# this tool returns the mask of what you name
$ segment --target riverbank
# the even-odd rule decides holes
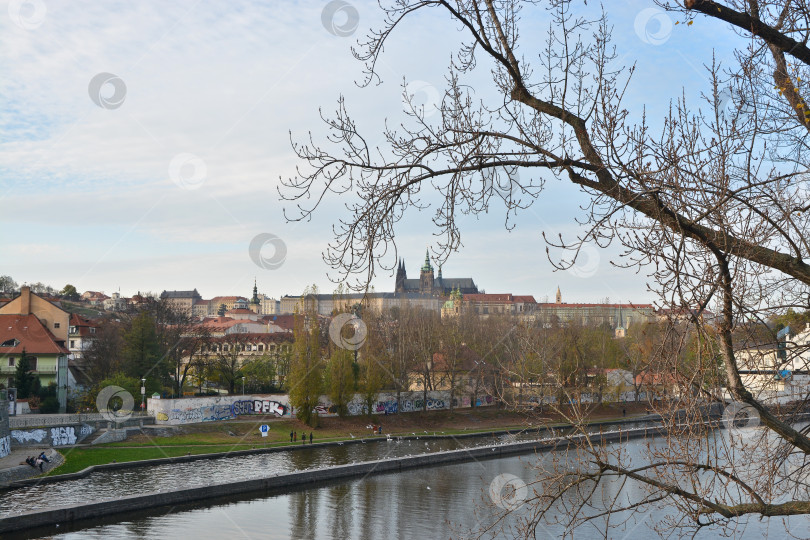
[[[230,497],[253,493],[262,496],[298,489],[330,484],[342,480],[403,471],[411,469],[493,459],[528,453],[553,450],[561,445],[566,446],[580,437],[574,436],[572,440],[556,438],[485,446],[342,465],[267,476],[248,480],[206,484],[202,486],[158,491],[150,493],[117,497],[101,501],[51,508],[46,510],[23,512],[0,519],[0,531],[4,536],[13,531],[24,531],[27,536],[36,530],[37,534],[50,535],[58,531],[54,527],[60,527],[59,533],[83,527],[81,521],[123,514],[131,515],[138,512],[170,506],[175,510],[180,506],[204,501],[208,504],[215,504],[217,499],[225,501]],[[632,439],[658,435],[660,428],[643,428],[627,431],[614,431],[593,435],[593,440],[622,442]]]
[[[246,451],[303,446],[300,435],[305,434],[308,447],[310,432],[315,443],[333,443],[377,437],[436,436],[450,436],[494,432],[517,432],[542,426],[557,427],[568,423],[563,417],[549,413],[529,414],[489,407],[454,411],[436,411],[381,415],[370,417],[322,418],[320,427],[313,429],[295,419],[250,416],[234,421],[186,425],[175,428],[177,434],[169,437],[155,436],[146,429],[122,442],[94,445],[81,445],[60,450],[65,458],[65,464],[49,472],[48,476],[77,473],[92,466],[130,462],[212,455],[212,457]],[[643,404],[629,404],[596,405],[587,417],[590,422],[602,422],[624,419],[622,408],[629,419],[647,414],[647,407]],[[373,434],[370,426],[383,426],[383,435]],[[264,424],[268,426],[267,437],[262,437],[258,427]],[[290,442],[290,432],[294,433],[294,441]]]

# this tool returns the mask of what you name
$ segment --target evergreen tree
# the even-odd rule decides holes
[[[71,301],[77,301],[81,298],[77,290],[74,286],[70,284],[66,284],[64,288],[58,293],[64,298]]]
[[[39,380],[36,374],[32,372],[28,356],[24,348],[16,366],[15,377],[15,385],[17,389],[17,396],[20,400],[35,396],[39,389]]]

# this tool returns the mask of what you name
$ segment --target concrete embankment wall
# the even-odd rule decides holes
[[[352,464],[298,472],[264,478],[132,496],[94,503],[61,507],[48,510],[25,513],[0,519],[0,534],[40,527],[47,527],[118,514],[225,497],[233,495],[262,492],[267,493],[282,492],[286,489],[317,486],[330,482],[387,473],[394,473],[417,468],[438,466],[487,459],[493,459],[538,451],[552,450],[559,446],[568,444],[565,439],[557,439],[488,446]],[[643,428],[628,432],[615,432],[591,436],[604,441],[624,441],[658,434],[661,428]]]
[[[0,400],[0,458],[10,455],[11,447],[9,425],[9,408],[8,401],[4,400]]]
[[[39,469],[33,468],[27,464],[24,464],[0,470],[0,487],[17,482],[32,481],[36,483],[36,477],[41,473]],[[51,463],[46,463],[43,468],[45,473],[63,464],[65,460],[63,456],[57,451],[53,449],[45,450],[46,455],[49,459]],[[24,458],[20,456],[20,462]]]
[[[10,417],[6,424],[9,428],[10,444],[12,448],[25,447],[39,447],[43,446],[62,447],[81,443],[93,434],[105,428],[111,429],[115,425],[102,415],[93,413],[89,414],[33,415],[21,417]],[[120,430],[127,426],[140,426],[155,423],[154,418],[146,416],[136,416],[115,424]],[[2,457],[2,441],[0,437],[0,457]]]
[[[273,414],[278,417],[295,417],[295,412],[289,402],[289,396],[285,394],[267,395],[219,396],[172,399],[147,399],[147,412],[154,417],[157,423],[176,425],[205,422],[231,420],[243,415],[258,414]],[[450,399],[450,391],[429,391],[426,396],[421,392],[401,392],[398,401],[395,393],[383,392],[378,394],[371,405],[371,414],[394,414],[400,412],[432,411],[449,409],[452,403],[453,408],[466,408],[495,405],[493,396],[481,395],[474,397],[467,395],[460,395]],[[360,415],[368,413],[368,407],[362,395],[356,393],[347,405],[349,415]],[[319,415],[326,417],[338,416],[337,407],[325,396],[320,396],[318,404],[314,408]]]

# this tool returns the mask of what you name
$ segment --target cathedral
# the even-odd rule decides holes
[[[446,296],[456,289],[462,294],[478,294],[478,290],[472,278],[443,278],[441,266],[439,267],[438,275],[434,277],[434,270],[430,261],[429,254],[426,250],[426,257],[423,265],[420,270],[420,279],[408,279],[405,267],[404,259],[400,261],[397,269],[395,281],[395,293],[415,293],[434,296]]]

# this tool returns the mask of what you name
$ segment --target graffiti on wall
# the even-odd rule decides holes
[[[157,400],[150,404],[150,409],[158,423],[181,424],[233,419],[240,416],[255,414],[275,415],[277,417],[289,416],[295,414],[292,407],[286,402],[286,396],[230,396],[219,398],[195,398],[172,400]],[[446,392],[432,392],[426,397],[422,394],[403,394],[398,404],[395,396],[389,393],[382,393],[371,403],[370,412],[376,414],[446,409],[450,408],[450,399]],[[347,404],[348,415],[368,415],[369,407],[359,394],[355,394],[354,399]],[[320,415],[336,415],[339,408],[323,395],[320,402],[312,409]],[[453,406],[470,406],[471,397],[453,399]],[[490,395],[475,399],[476,405],[492,404],[494,400]]]
[[[226,420],[235,418],[229,405],[213,405],[201,407],[182,409],[173,409],[167,413],[158,412],[156,416],[157,420],[162,421],[168,421],[172,423],[190,423],[216,421]]]
[[[231,405],[231,413],[235,416],[253,414],[271,414],[280,417],[287,413],[287,407],[277,401],[264,399],[255,399],[253,400],[245,400],[236,402]]]
[[[0,458],[4,457],[10,454],[11,449],[10,442],[10,436],[6,435],[0,439]]]
[[[11,430],[11,437],[15,439],[18,443],[22,444],[33,441],[39,443],[41,443],[47,436],[47,431],[43,429],[37,429],[28,431],[20,430]]]
[[[52,446],[59,446],[76,444],[77,439],[74,427],[70,426],[63,427],[59,427],[51,428],[50,431]]]

